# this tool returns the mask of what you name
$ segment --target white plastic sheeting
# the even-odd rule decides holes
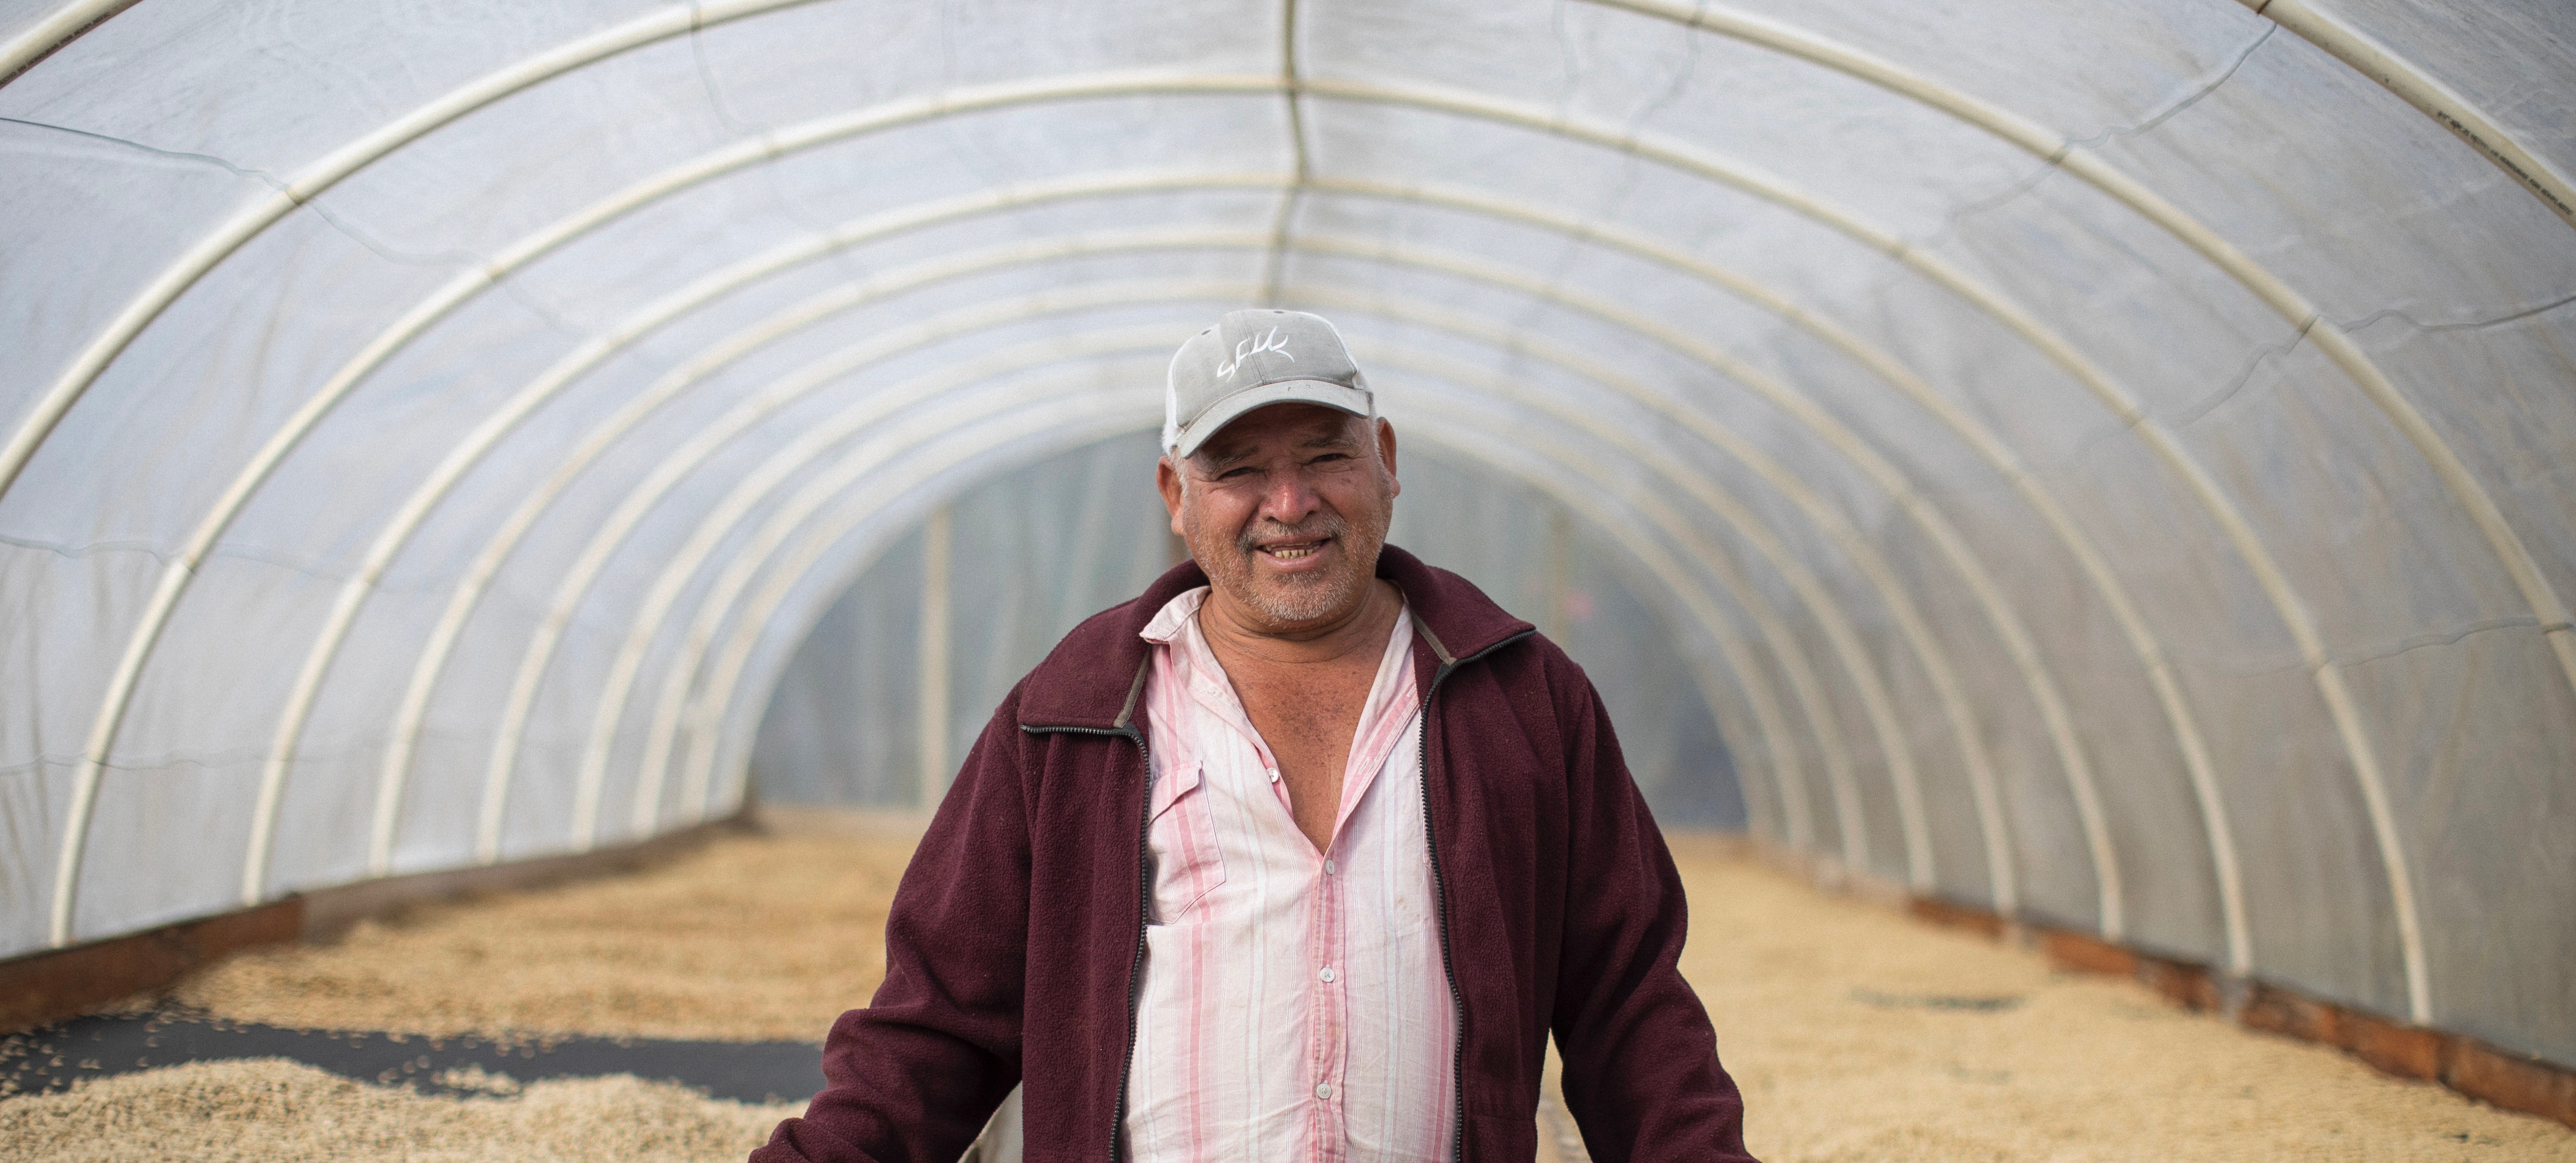
[[[1726,733],[1756,830],[1906,884],[2576,1063],[2576,627],[2576,356],[2576,16],[2554,0],[2510,0],[2464,15],[2404,0],[1787,4],[1658,0],[896,4],[855,0],[441,5],[19,2],[0,7],[1,440],[0,953],[104,937],[321,884],[618,842],[729,809],[777,674],[861,569],[974,482],[1150,423],[1170,346],[1226,306],[1268,301],[1326,312],[1352,337],[1403,433],[1465,475],[1543,494],[1664,619]],[[1681,747],[1680,709],[1621,724]]]

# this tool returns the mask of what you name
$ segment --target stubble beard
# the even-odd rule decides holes
[[[1192,522],[1186,538],[1212,584],[1277,624],[1313,623],[1347,609],[1360,597],[1371,578],[1386,536],[1386,520],[1377,516],[1355,523],[1331,513],[1319,513],[1293,526],[1266,519],[1202,552],[1207,532]],[[1333,537],[1343,550],[1341,567],[1328,573],[1259,579],[1252,558],[1262,540]]]

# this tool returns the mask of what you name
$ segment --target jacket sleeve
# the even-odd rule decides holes
[[[959,1157],[1019,1078],[1030,859],[1016,689],[988,723],[938,810],[899,885],[886,923],[886,977],[868,1007],[844,1013],[829,1031],[822,1062],[826,1085],[802,1117],[782,1121],[752,1163],[871,1163]]]
[[[1563,1095],[1593,1158],[1603,1163],[1656,1160],[1752,1160],[1742,1143],[1742,1097],[1718,1059],[1715,1035],[1707,1013],[1677,967],[1687,928],[1684,895],[1676,868],[1643,799],[1631,779],[1598,694],[1570,661],[1562,661],[1556,686],[1566,754],[1568,894],[1551,1023],[1563,1063]]]

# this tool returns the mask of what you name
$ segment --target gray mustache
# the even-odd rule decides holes
[[[1237,537],[1238,549],[1247,554],[1256,550],[1263,540],[1283,538],[1337,537],[1348,533],[1349,527],[1347,520],[1335,516],[1319,515],[1293,526],[1273,521],[1262,527],[1248,529]]]

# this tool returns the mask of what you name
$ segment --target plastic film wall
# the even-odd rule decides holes
[[[942,544],[954,570],[995,527],[1053,537],[1023,506],[972,520],[978,489],[1154,422],[1169,350],[1225,307],[1270,302],[1335,318],[1454,504],[1523,515],[1431,524],[1419,546],[1470,565],[1505,536],[1571,544],[1664,639],[1586,659],[1597,673],[1670,675],[1620,728],[1669,778],[1734,776],[1755,832],[1903,885],[2576,1064],[2576,474],[2576,15],[2555,0],[2509,0],[2468,15],[2399,0],[1889,3],[1486,2],[445,4],[21,1],[0,7],[0,593],[0,954],[78,943],[332,883],[615,844],[731,811],[799,645],[866,573]],[[1148,530],[1106,528],[1085,587],[1169,552]],[[908,713],[975,722],[988,678],[959,672]],[[950,661],[1008,657],[952,606]],[[1016,590],[1033,627],[1063,609]]]

